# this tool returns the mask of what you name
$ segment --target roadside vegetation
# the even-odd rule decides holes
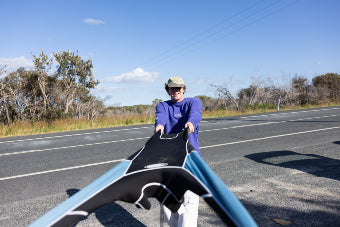
[[[155,114],[154,115],[155,106],[162,100],[156,99],[149,105],[141,105],[120,107],[116,106],[106,107],[101,100],[91,94],[91,90],[97,86],[99,81],[95,80],[93,74],[93,67],[91,59],[84,60],[75,53],[68,51],[47,55],[43,52],[38,56],[33,56],[34,64],[34,69],[19,68],[8,72],[8,66],[0,66],[0,137],[17,136],[75,130],[113,127],[140,124],[149,124],[154,122]],[[317,76],[310,81],[301,75],[290,79],[285,78],[283,83],[275,83],[269,79],[254,79],[251,85],[238,91],[235,95],[231,91],[230,83],[223,85],[210,85],[216,89],[217,97],[197,96],[203,104],[203,118],[208,118],[278,111],[278,105],[280,111],[285,110],[340,105],[340,75],[335,73],[329,73]]]
[[[154,123],[154,117],[147,114],[139,113],[124,116],[122,115],[104,116],[98,117],[90,121],[85,118],[79,119],[59,119],[52,122],[44,121],[40,121],[36,122],[32,121],[15,121],[9,126],[5,124],[1,124],[0,129],[0,137],[17,136],[23,136],[28,135],[49,133],[67,131],[91,129],[123,126],[143,124],[150,124]],[[245,114],[250,114],[270,112],[276,112],[277,108],[272,108],[270,109],[247,109],[242,111],[232,110],[213,110],[203,111],[203,119],[211,118],[240,115]],[[286,107],[280,107],[280,111],[310,108],[334,106],[340,105],[340,103],[333,102],[335,103],[328,103],[317,105],[296,106]]]

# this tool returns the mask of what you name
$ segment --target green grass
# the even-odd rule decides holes
[[[130,115],[122,116],[117,115],[110,117],[106,116],[90,121],[83,119],[74,119],[58,120],[51,123],[43,121],[38,122],[22,121],[16,121],[10,126],[0,124],[0,138],[4,137],[19,136],[50,133],[66,131],[70,131],[92,129],[113,127],[133,125],[144,124],[153,124],[155,117],[144,114],[128,114]],[[253,109],[246,109],[242,111],[220,110],[203,111],[203,118],[211,118],[231,116],[269,112],[277,112],[276,108],[272,109],[260,108],[256,109],[252,108]],[[280,107],[280,111],[289,110],[307,109],[310,108],[334,106],[340,105],[340,103],[329,103],[321,105],[309,105],[301,107],[301,106]]]

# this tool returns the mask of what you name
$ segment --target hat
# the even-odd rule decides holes
[[[169,88],[170,87],[184,87],[184,82],[182,78],[178,76],[172,76],[174,77],[170,77],[167,84]]]

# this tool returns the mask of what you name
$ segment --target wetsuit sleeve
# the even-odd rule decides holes
[[[155,123],[155,127],[160,124],[164,126],[165,127],[167,120],[167,112],[163,103],[158,103],[155,109],[156,110],[155,112],[156,116]]]
[[[193,124],[196,129],[199,123],[202,119],[202,114],[201,110],[202,108],[202,104],[200,100],[196,97],[192,99],[192,101],[188,117],[188,122],[194,123]]]

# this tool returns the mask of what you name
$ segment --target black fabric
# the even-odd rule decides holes
[[[110,186],[75,210],[91,211],[94,207],[98,207],[118,200],[130,203],[136,203],[140,197],[144,192],[144,195],[139,203],[143,206],[139,208],[151,209],[151,205],[147,198],[154,197],[160,202],[167,206],[171,210],[175,212],[179,209],[183,195],[189,189],[199,195],[207,194],[207,192],[197,180],[187,171],[181,168],[161,168],[163,169],[149,170],[125,176]],[[158,185],[147,187],[145,191],[142,191],[142,188],[149,183],[158,183],[161,185]],[[176,196],[170,195],[164,200],[168,193],[164,186]]]
[[[183,195],[188,189],[199,195],[207,194],[208,192],[197,179],[186,170],[183,167],[187,153],[193,150],[191,145],[188,141],[188,133],[186,129],[177,134],[162,134],[159,132],[153,135],[146,143],[144,147],[128,158],[132,162],[126,172],[125,176],[120,179],[90,200],[78,209],[88,211],[94,207],[100,207],[95,204],[107,204],[117,200],[133,203],[137,201],[140,195],[144,193],[144,196],[141,202],[142,207],[146,209],[150,209],[150,204],[147,197],[154,197],[160,202],[167,206],[171,211],[175,212],[179,209]],[[143,192],[142,188],[149,183],[158,183],[162,186],[155,186],[149,187]],[[164,201],[164,197],[168,195],[168,190],[174,194],[176,198],[171,195]]]
[[[177,134],[161,135],[161,133],[154,134],[146,143],[144,147],[129,157],[131,163],[125,174],[119,179],[77,207],[72,211],[85,211],[89,213],[102,206],[117,201],[122,201],[135,204],[141,208],[150,209],[151,205],[148,198],[153,197],[166,206],[174,213],[178,210],[182,202],[182,198],[185,192],[189,190],[200,196],[206,195],[210,193],[206,187],[191,173],[183,167],[187,154],[194,150],[188,139],[188,131],[187,129]],[[228,224],[232,226],[234,225],[230,218],[224,212],[219,206],[216,201],[208,196],[204,198],[208,203],[223,219]],[[53,226],[71,226],[84,217],[76,215],[66,215]]]
[[[132,173],[132,172],[146,169],[148,166],[156,164],[163,166],[175,166],[182,167],[185,161],[186,154],[193,150],[192,145],[188,142],[188,138],[187,129],[177,134],[160,134],[160,131],[152,136],[146,143],[144,147],[140,150],[128,158],[128,160],[134,160],[126,173]]]

